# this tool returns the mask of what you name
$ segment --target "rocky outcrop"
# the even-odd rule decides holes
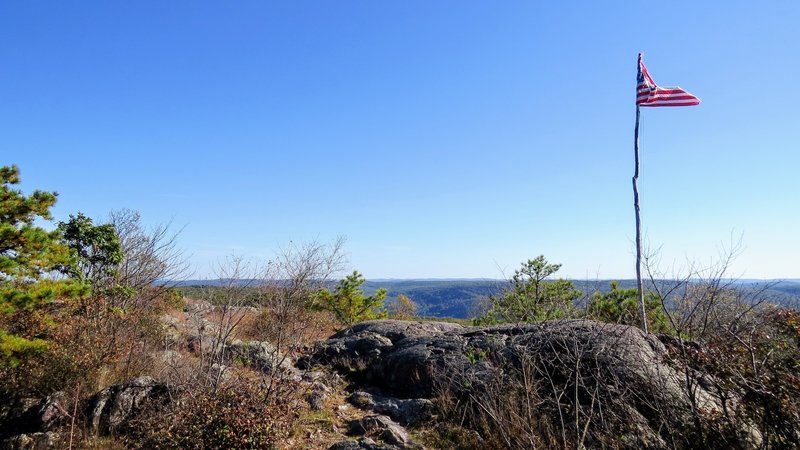
[[[128,382],[111,386],[95,394],[90,400],[88,412],[89,426],[91,431],[99,435],[105,435],[114,434],[123,429],[149,402],[158,401],[167,401],[169,394],[167,386],[154,380],[150,377],[139,377]]]
[[[429,399],[443,391],[475,399],[489,392],[500,392],[524,374],[538,379],[553,398],[569,394],[553,403],[578,401],[579,407],[593,407],[599,401],[628,429],[621,438],[635,440],[633,447],[644,442],[654,448],[666,448],[664,426],[680,429],[690,423],[698,410],[712,418],[724,413],[730,398],[720,398],[713,387],[713,380],[671,362],[669,352],[659,337],[628,326],[584,320],[561,320],[518,326],[464,327],[448,323],[381,321],[364,322],[337,334],[320,344],[312,356],[300,363],[307,365],[321,364],[337,368],[362,389],[373,388],[400,398],[413,399]],[[407,423],[414,423],[410,418],[400,419],[398,402],[391,406],[367,394],[355,393],[350,400],[365,409],[389,415]],[[743,440],[755,447],[761,442],[758,432],[752,428],[742,431],[749,436]]]
[[[214,307],[209,302],[201,300],[194,300],[186,304],[184,309],[187,314],[194,316],[202,316],[209,313],[213,311]]]
[[[0,412],[0,437],[16,434],[51,431],[67,421],[71,403],[64,392],[57,392],[41,399],[31,398],[20,398],[10,402],[4,410]]]
[[[319,411],[324,409],[325,405],[325,400],[330,396],[331,389],[323,383],[318,381],[314,381],[311,386],[310,392],[307,394],[306,399],[312,410]]]
[[[0,449],[28,450],[65,448],[70,438],[69,434],[71,413],[75,407],[74,401],[61,391],[41,399],[18,399],[2,412],[0,419]],[[90,432],[100,435],[109,435],[125,430],[125,426],[137,415],[149,401],[167,401],[168,393],[166,386],[149,377],[140,377],[127,382],[109,387],[97,393],[90,398],[88,408],[85,412]],[[80,409],[78,416],[79,426],[73,430],[73,437],[77,443],[81,432],[82,418]]]
[[[264,372],[269,373],[275,370],[294,371],[294,365],[292,359],[278,350],[276,346],[266,341],[247,341],[235,340],[226,346],[226,350],[232,359],[236,360],[246,366]]]
[[[66,443],[64,436],[55,432],[50,431],[46,432],[39,432],[15,435],[0,442],[0,449],[5,450],[49,450],[59,448],[64,448]]]
[[[409,449],[420,450],[424,447],[410,439],[407,430],[385,415],[370,415],[350,422],[348,434],[362,437],[357,441],[348,440],[340,442],[330,447],[329,450],[394,450]]]
[[[379,320],[362,322],[336,334],[320,345],[311,357],[304,358],[298,361],[298,367],[307,368],[317,364],[323,364],[328,365],[350,374],[363,374],[368,376],[376,373],[368,369],[385,358],[397,349],[396,345],[401,345],[412,339],[443,335],[443,333],[463,331],[464,327],[458,324],[439,322],[415,322],[392,320]]]
[[[665,395],[680,396],[681,388],[674,386],[682,377],[675,369],[665,364],[666,349],[657,336],[642,333],[638,328],[585,320],[566,320],[519,326],[465,327],[448,323],[424,322],[373,321],[365,322],[337,334],[321,344],[312,357],[302,362],[329,365],[340,369],[345,373],[364,378],[367,384],[404,398],[430,398],[444,374],[470,373],[475,375],[484,370],[491,371],[493,364],[489,357],[501,357],[506,362],[518,362],[526,355],[543,360],[553,360],[553,365],[563,362],[564,358],[585,360],[587,367],[600,367],[611,372],[617,379],[644,384],[660,383],[653,390],[666,391]],[[704,400],[713,403],[711,394],[704,393]]]
[[[346,440],[335,444],[327,450],[397,450],[401,447],[375,442],[372,438],[364,437],[357,441],[351,440]]]
[[[352,404],[360,409],[386,415],[404,425],[415,425],[420,424],[432,417],[434,408],[431,401],[427,399],[400,399],[361,391],[357,391],[350,395],[347,400]]]
[[[390,418],[384,415],[371,415],[351,422],[349,426],[349,434],[362,435],[372,438],[374,437],[379,439],[387,444],[401,448],[406,448],[410,441],[407,431],[396,423]]]
[[[70,401],[63,392],[57,392],[41,399],[27,398],[19,398],[9,403],[0,413],[0,449],[16,450],[21,449],[31,450],[57,448],[62,435],[54,431],[69,420]]]

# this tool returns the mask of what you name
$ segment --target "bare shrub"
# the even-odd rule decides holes
[[[658,253],[648,253],[644,266],[653,289],[657,292],[670,323],[676,332],[674,338],[666,340],[670,345],[673,364],[684,370],[682,385],[690,402],[693,426],[682,433],[701,446],[723,448],[758,446],[773,448],[800,445],[800,385],[795,374],[800,356],[799,334],[787,325],[798,312],[778,308],[764,295],[771,283],[745,289],[729,273],[731,265],[742,249],[739,241],[721,249],[718,259],[705,266],[690,261],[684,268],[669,275],[661,267]],[[711,411],[704,407],[697,394],[701,383],[709,384],[723,408]]]
[[[342,270],[346,261],[343,247],[345,242],[343,238],[339,238],[331,243],[326,244],[315,241],[303,244],[292,243],[280,250],[276,258],[269,261],[260,279],[259,287],[263,310],[257,331],[263,338],[272,342],[287,353],[296,352],[319,338],[317,332],[321,323],[325,323],[331,316],[326,313],[321,313],[311,308],[319,291],[329,285],[332,276]]]
[[[187,315],[196,333],[192,338],[197,339],[199,361],[196,374],[200,378],[191,382],[209,386],[214,390],[219,388],[228,371],[228,365],[232,358],[229,345],[235,332],[246,316],[246,305],[258,300],[252,297],[255,284],[254,274],[258,271],[248,262],[241,257],[231,256],[224,261],[218,262],[214,270],[215,278],[224,283],[219,286],[209,286],[204,289],[202,299],[208,307],[195,309]],[[213,316],[213,320],[208,319]]]
[[[131,300],[142,305],[154,299],[170,286],[169,283],[180,279],[187,274],[188,264],[182,252],[177,246],[177,240],[180,230],[173,232],[170,223],[158,225],[149,230],[145,229],[141,222],[140,214],[135,211],[125,209],[111,212],[108,221],[116,229],[124,255],[123,261],[119,265],[114,284],[127,287],[135,292],[135,295],[116,299],[119,303],[114,306],[125,307]]]
[[[332,276],[343,268],[345,261],[343,248],[345,240],[341,237],[328,244],[313,241],[303,244],[292,243],[280,250],[277,256],[268,263],[259,281],[260,314],[254,331],[259,338],[271,342],[279,351],[272,353],[273,357],[263,363],[267,367],[262,367],[262,383],[266,388],[266,396],[284,396],[288,384],[284,381],[292,375],[283,368],[291,362],[290,358],[321,338],[321,333],[329,334],[333,318],[329,314],[311,309],[317,293],[329,283]]]
[[[331,244],[311,243],[299,245],[292,244],[281,250],[276,258],[259,267],[238,257],[231,257],[216,266],[214,276],[223,283],[202,289],[201,302],[186,312],[195,334],[191,338],[199,359],[194,376],[184,380],[185,373],[174,373],[175,384],[197,383],[206,384],[213,389],[220,389],[237,364],[247,364],[259,378],[259,383],[265,387],[263,394],[269,397],[283,395],[293,375],[292,356],[310,343],[322,337],[321,333],[330,333],[332,319],[326,314],[309,308],[317,292],[343,264],[342,244],[344,240],[340,239]],[[253,341],[239,341],[235,338],[247,336]]]
[[[130,426],[131,431],[125,438],[127,445],[136,448],[167,449],[180,448],[209,449],[226,448],[249,449],[270,449],[279,448],[289,435],[295,418],[293,412],[301,398],[297,395],[279,398],[265,395],[264,389],[257,384],[244,381],[233,386],[214,389],[210,386],[194,388],[190,391],[174,392],[174,402],[164,405],[157,405],[140,415]]]

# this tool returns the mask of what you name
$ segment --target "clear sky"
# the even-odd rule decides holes
[[[634,278],[634,219],[632,200],[634,97],[637,52],[643,52],[649,71],[659,85],[679,85],[703,99],[699,107],[642,109],[640,190],[644,228],[651,245],[661,246],[664,262],[711,259],[721,244],[741,234],[744,248],[732,272],[750,278],[799,278],[800,105],[800,1],[639,2],[423,1],[134,1],[9,1],[0,4],[0,163],[20,165],[23,190],[44,189],[58,191],[57,220],[79,211],[98,219],[119,208],[138,209],[147,225],[171,221],[183,230],[179,239],[198,277],[207,276],[212,262],[231,253],[264,260],[285,243],[346,236],[351,265],[370,278],[501,277],[539,253],[563,265],[560,275],[581,278]]]

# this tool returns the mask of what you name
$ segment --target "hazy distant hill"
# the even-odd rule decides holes
[[[368,280],[363,286],[365,293],[371,294],[381,287],[388,289],[387,301],[392,301],[403,293],[418,305],[418,314],[422,316],[439,317],[468,318],[474,315],[473,306],[477,300],[500,292],[509,285],[508,281],[493,279],[421,279],[403,280],[388,279],[384,280]],[[775,303],[800,309],[800,281],[796,280],[784,281],[740,280],[733,283],[739,288],[751,292],[763,291],[759,295]],[[587,297],[598,291],[605,292],[609,290],[611,280],[573,280],[576,287]],[[220,286],[228,283],[222,280],[188,280],[179,282],[177,286]],[[636,286],[636,280],[619,280],[620,288],[632,288]],[[258,283],[252,280],[240,280],[241,285],[253,285]],[[668,280],[659,283],[669,284]]]
[[[415,302],[418,307],[417,313],[422,316],[441,317],[467,318],[471,316],[473,304],[476,300],[499,292],[509,282],[502,280],[486,280],[457,279],[453,280],[372,280],[366,282],[364,286],[365,292],[371,293],[382,286],[388,290],[387,299],[391,301],[401,294],[405,295]]]
[[[473,306],[477,300],[499,292],[510,285],[506,280],[495,280],[454,279],[450,280],[369,280],[364,286],[366,292],[371,293],[382,286],[388,290],[388,300],[394,300],[400,294],[406,295],[418,305],[418,314],[425,316],[442,317],[468,318],[474,315]],[[736,286],[746,291],[755,292],[763,291],[759,295],[771,302],[800,309],[800,281],[773,281],[745,280],[734,282]],[[584,292],[586,298],[596,292],[608,292],[612,280],[573,280],[575,287]],[[636,280],[618,280],[621,288],[636,288]]]

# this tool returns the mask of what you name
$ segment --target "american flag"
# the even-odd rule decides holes
[[[684,90],[679,87],[659,87],[649,74],[642,60],[642,54],[639,52],[638,61],[637,88],[636,105],[644,107],[679,106],[692,106],[697,105],[701,102],[697,97]]]

